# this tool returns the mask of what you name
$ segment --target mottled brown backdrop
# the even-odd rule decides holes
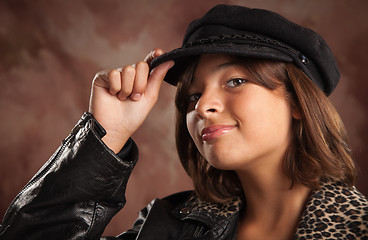
[[[107,68],[112,68],[127,64],[132,64],[141,59],[152,49],[158,47],[169,50],[179,46],[187,24],[194,18],[198,17],[217,3],[237,4],[273,10],[298,23],[316,30],[327,40],[336,55],[342,74],[341,83],[331,97],[346,124],[350,136],[355,158],[361,170],[357,186],[364,194],[368,196],[368,164],[366,160],[368,151],[365,145],[368,141],[368,93],[368,23],[366,13],[368,9],[368,0],[243,0],[216,1],[212,0],[140,0],[136,1],[120,0],[78,0],[74,1],[56,0],[0,0],[0,135],[0,217],[3,215],[8,205],[22,187],[54,151],[82,114],[87,109],[91,81],[95,72]],[[177,158],[174,143],[174,117],[173,102],[174,88],[164,83],[158,104],[144,124],[134,137],[140,148],[140,160],[129,182],[126,208],[116,216],[106,230],[104,234],[115,235],[131,226],[139,210],[155,197],[161,197],[174,192],[191,188],[191,183],[183,171]]]

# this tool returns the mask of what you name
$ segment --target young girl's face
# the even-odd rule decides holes
[[[193,81],[189,90],[189,105],[187,113],[187,128],[199,151],[210,164],[216,168],[224,170],[251,170],[255,167],[262,167],[280,164],[289,144],[291,137],[291,130],[292,114],[291,109],[283,94],[283,86],[279,87],[275,90],[271,90],[253,83],[244,65],[232,57],[225,55],[211,55],[202,55],[195,71]]]

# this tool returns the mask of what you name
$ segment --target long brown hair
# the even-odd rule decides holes
[[[331,179],[343,182],[350,186],[354,184],[356,176],[355,164],[352,160],[350,148],[347,143],[347,137],[344,125],[337,112],[324,93],[298,68],[294,64],[264,60],[241,58],[242,62],[246,68],[252,82],[271,90],[275,90],[284,87],[285,96],[293,110],[300,114],[300,119],[293,119],[293,139],[285,156],[283,168],[283,172],[294,182],[301,183],[313,189],[317,189],[321,181]],[[177,111],[176,136],[176,144],[180,160],[184,168],[193,181],[196,193],[204,200],[221,202],[234,197],[242,195],[242,189],[235,171],[221,170],[214,168],[201,156],[187,130],[186,117],[188,106],[188,92],[199,58],[195,57],[189,61],[184,71],[180,74],[175,103]]]

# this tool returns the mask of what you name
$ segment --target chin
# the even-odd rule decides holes
[[[211,166],[217,169],[222,170],[233,170],[238,169],[241,165],[245,165],[243,159],[239,157],[239,154],[231,154],[234,152],[224,151],[213,151],[216,149],[212,148],[211,151],[206,152],[204,151],[205,154],[202,153],[202,155]]]
[[[212,160],[207,162],[213,167],[219,170],[235,170],[237,168],[236,165],[237,164],[231,163],[228,161],[223,161],[219,160],[215,161]]]

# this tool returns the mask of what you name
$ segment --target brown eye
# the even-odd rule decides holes
[[[225,83],[227,84],[224,84],[228,87],[232,87],[232,88],[240,86],[246,83],[247,81],[247,80],[240,78],[235,78],[233,79],[232,79]]]
[[[188,99],[189,103],[192,103],[198,101],[201,95],[200,93],[193,93],[195,94],[191,94]]]

